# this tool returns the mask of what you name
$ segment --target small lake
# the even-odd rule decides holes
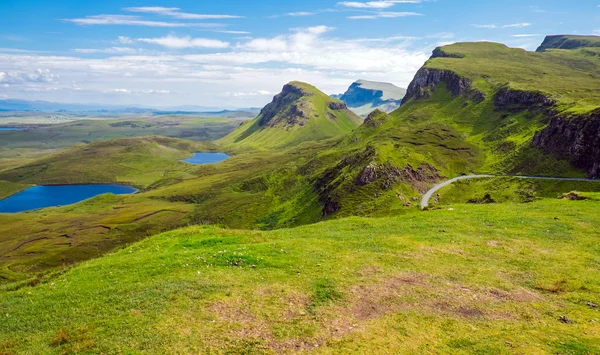
[[[11,127],[0,127],[0,131],[23,131],[24,129],[25,128]]]
[[[196,165],[210,164],[219,163],[231,157],[224,153],[195,153],[191,158],[180,161]]]
[[[102,194],[110,193],[118,195],[136,193],[137,189],[131,187],[119,185],[105,185],[95,184],[93,185],[70,185],[48,186],[34,186],[0,201],[0,213],[15,213],[40,209],[48,207],[64,206],[77,203]]]

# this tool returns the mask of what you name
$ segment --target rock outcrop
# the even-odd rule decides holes
[[[455,98],[462,95],[478,103],[485,100],[485,94],[477,90],[472,88],[472,80],[458,75],[454,72],[449,70],[434,69],[423,67],[417,73],[413,80],[409,85],[407,93],[402,102],[402,105],[412,99],[418,99],[429,98],[434,90],[435,91],[437,85],[444,82],[447,88]]]
[[[600,178],[600,108],[587,115],[583,116],[567,117],[555,116],[551,118],[547,127],[535,135],[532,141],[532,146],[541,150],[545,153],[554,155],[562,159],[570,161],[574,166],[585,170],[588,174],[590,178]]]
[[[539,92],[525,91],[504,87],[499,90],[494,97],[494,101],[497,106],[504,108],[508,106],[516,106],[527,109],[545,107],[551,107],[557,105],[554,100]]]
[[[292,125],[296,123],[297,119],[306,118],[303,110],[295,104],[298,100],[300,98],[304,96],[313,96],[313,94],[305,91],[294,85],[288,84],[283,87],[282,92],[275,96],[272,102],[265,106],[261,111],[259,116],[261,117],[259,123],[260,126],[274,126],[283,121],[289,121],[289,118],[294,118],[294,122],[287,122]],[[279,114],[279,117],[284,110],[288,110],[287,114],[284,119],[276,119]]]

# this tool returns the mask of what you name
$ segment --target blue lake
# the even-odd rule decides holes
[[[137,192],[135,188],[119,185],[98,185],[71,185],[49,186],[34,186],[0,201],[0,213],[14,213],[40,209],[42,208],[69,205],[106,193],[118,194],[131,194]]]
[[[12,127],[0,127],[0,131],[20,131],[24,130],[24,128]]]
[[[224,153],[196,153],[190,158],[181,161],[191,164],[198,165],[219,163],[231,157]]]

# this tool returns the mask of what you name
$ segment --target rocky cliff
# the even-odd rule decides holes
[[[406,95],[402,101],[403,104],[413,99],[421,99],[430,97],[432,91],[435,91],[437,85],[443,82],[454,97],[463,95],[471,99],[476,102],[481,102],[486,98],[485,94],[471,87],[472,81],[469,79],[458,75],[454,72],[449,70],[431,69],[423,66],[417,73],[408,88]]]
[[[590,178],[600,178],[600,109],[597,109],[591,113],[584,116],[555,116],[550,119],[547,127],[535,135],[532,141],[532,146],[539,149],[548,154],[552,154],[562,159],[571,161],[573,165],[584,170],[588,173]]]

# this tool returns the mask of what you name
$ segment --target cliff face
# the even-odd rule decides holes
[[[439,69],[432,69],[424,67],[419,70],[408,88],[407,93],[402,102],[402,105],[412,99],[416,99],[429,98],[437,85],[444,82],[451,93],[455,97],[463,95],[478,103],[485,100],[485,94],[471,87],[472,82],[469,78],[462,77],[451,71]]]
[[[313,94],[304,91],[300,88],[292,84],[288,84],[283,87],[282,92],[275,96],[272,102],[265,106],[261,111],[259,117],[261,117],[259,123],[260,126],[274,126],[283,121],[288,124],[292,125],[299,122],[298,121],[307,118],[303,109],[296,104],[301,97],[306,96],[313,96]],[[282,116],[281,113],[287,111],[288,114]],[[289,121],[293,119],[293,123]],[[278,120],[278,115],[280,116]]]
[[[585,116],[569,117],[562,117],[556,116],[551,118],[547,127],[535,135],[532,141],[532,146],[541,150],[546,153],[555,155],[559,158],[571,161],[573,165],[584,170],[588,173],[590,178],[600,178],[600,108]]]

